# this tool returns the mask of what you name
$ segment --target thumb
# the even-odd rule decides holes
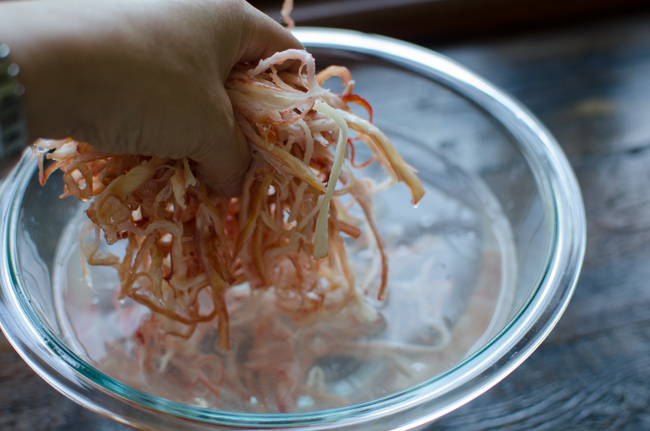
[[[214,191],[227,196],[234,196],[240,194],[243,180],[243,176],[250,164],[251,158],[250,149],[245,137],[236,124],[231,142],[216,146],[217,145],[210,146],[211,151],[204,153],[200,159],[197,159],[197,174],[205,181],[206,185]]]

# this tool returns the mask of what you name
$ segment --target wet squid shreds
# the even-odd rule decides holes
[[[181,324],[183,331],[167,331],[187,338],[200,322],[217,321],[219,349],[229,349],[229,315],[224,294],[232,286],[248,283],[251,289],[274,289],[278,307],[297,319],[313,319],[324,313],[330,314],[355,301],[366,311],[343,240],[366,235],[369,247],[380,255],[377,281],[380,300],[385,294],[388,267],[381,240],[374,223],[371,198],[374,192],[401,180],[410,188],[414,204],[423,196],[423,189],[412,168],[402,159],[385,135],[371,122],[372,112],[367,102],[353,93],[354,83],[347,68],[332,66],[316,75],[313,56],[302,50],[289,50],[275,54],[256,65],[241,64],[232,71],[226,83],[237,121],[251,146],[253,161],[245,176],[242,196],[231,198],[217,195],[193,174],[193,162],[136,155],[113,155],[95,150],[88,144],[71,140],[35,142],[34,147],[39,154],[40,178],[42,185],[55,170],[63,171],[64,196],[72,195],[90,204],[86,212],[90,221],[82,231],[81,248],[89,264],[114,267],[119,275],[119,299],[131,298],[161,316]],[[386,180],[380,184],[355,176],[359,161],[354,160],[354,147],[362,141],[374,154],[366,163],[378,162],[386,173]],[[122,258],[100,250],[101,235],[109,245],[123,240],[127,250]],[[339,95],[322,87],[324,80],[337,75],[343,81],[343,90]],[[354,114],[349,104],[367,108],[369,120]],[[300,66],[284,70],[280,67],[290,60]],[[46,168],[44,158],[52,161]],[[355,205],[360,211],[349,211]]]

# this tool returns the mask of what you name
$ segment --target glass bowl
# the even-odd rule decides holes
[[[62,259],[61,244],[69,237],[83,208],[75,199],[58,199],[63,183],[57,178],[42,187],[38,185],[35,162],[27,154],[3,184],[0,200],[2,246],[0,264],[0,323],[5,335],[27,363],[43,378],[64,395],[94,411],[135,428],[163,430],[244,429],[417,429],[480,395],[518,367],[547,336],[567,306],[579,274],[585,246],[585,214],[577,182],[562,151],[543,126],[516,101],[455,62],[429,50],[389,38],[341,30],[305,28],[294,31],[321,68],[334,63],[349,67],[356,82],[355,90],[374,107],[374,122],[389,136],[406,161],[416,167],[428,193],[416,209],[409,205],[408,191],[398,187],[378,196],[374,203],[390,259],[389,299],[377,307],[385,317],[382,336],[350,345],[350,352],[319,359],[317,371],[303,375],[303,380],[319,378],[324,389],[347,397],[343,404],[320,403],[303,394],[285,411],[252,408],[259,402],[254,397],[233,408],[207,406],[184,399],[181,391],[164,393],[105,369],[94,351],[110,342],[94,319],[99,313],[78,313],[73,310],[101,309],[100,299],[81,290],[62,289],[60,273],[68,274],[81,264]],[[367,258],[352,246],[356,266],[363,267]],[[326,84],[336,92],[337,82]],[[380,343],[384,353],[375,354]]]

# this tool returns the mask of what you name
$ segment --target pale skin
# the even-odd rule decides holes
[[[30,139],[71,137],[76,140],[89,143],[98,149],[118,154],[139,154],[178,158],[187,157],[197,162],[199,173],[213,189],[229,194],[236,193],[242,176],[251,161],[248,145],[235,123],[231,105],[224,88],[225,79],[235,64],[243,61],[254,62],[284,49],[301,48],[300,43],[280,25],[242,0],[117,0],[105,1],[77,0],[25,0],[21,1],[0,1],[0,41],[11,46],[10,58],[20,66],[20,79],[26,90],[23,98]]]

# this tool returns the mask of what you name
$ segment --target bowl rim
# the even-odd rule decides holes
[[[535,178],[553,236],[546,256],[547,264],[537,289],[503,330],[478,351],[445,372],[418,385],[377,400],[341,408],[313,412],[284,414],[260,414],[221,412],[171,401],[130,388],[85,363],[29,312],[29,300],[20,288],[21,279],[11,257],[16,255],[15,237],[20,207],[15,201],[21,196],[35,168],[26,153],[17,167],[3,183],[0,192],[0,217],[7,221],[0,232],[2,242],[0,272],[0,326],[10,342],[27,363],[54,388],[83,406],[130,426],[138,427],[144,415],[155,421],[185,422],[245,428],[253,426],[275,428],[341,429],[381,423],[387,415],[400,411],[403,415],[401,430],[411,429],[436,419],[477,397],[500,381],[524,361],[548,335],[568,305],[580,272],[586,244],[586,221],[581,193],[575,176],[559,145],[542,124],[524,107],[513,98],[454,61],[440,54],[413,44],[385,37],[346,30],[315,28],[296,28],[293,34],[309,49],[324,48],[376,57],[436,81],[469,100],[493,117],[514,137]]]

